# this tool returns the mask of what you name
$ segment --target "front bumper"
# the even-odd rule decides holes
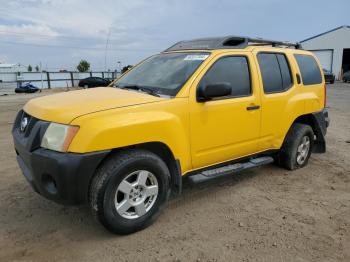
[[[103,151],[83,154],[71,153],[63,153],[45,149],[40,147],[41,139],[48,125],[48,122],[42,121],[27,115],[25,112],[21,111],[16,118],[12,132],[18,163],[24,175],[33,188],[37,192],[46,198],[62,204],[80,204],[87,201],[89,183],[97,167],[110,151]],[[20,131],[20,122],[23,117],[29,117],[29,122],[25,131]]]

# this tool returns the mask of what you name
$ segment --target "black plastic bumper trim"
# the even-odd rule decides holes
[[[18,162],[23,174],[26,178],[34,190],[46,198],[62,204],[71,205],[83,204],[87,202],[88,191],[91,178],[94,174],[97,167],[110,151],[103,151],[83,154],[71,153],[62,153],[40,148],[31,152],[25,150],[17,144],[16,146],[17,158]],[[46,185],[47,177],[55,184],[55,192]]]

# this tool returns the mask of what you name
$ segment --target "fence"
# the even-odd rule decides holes
[[[79,80],[89,77],[100,77],[105,78],[111,80],[116,78],[119,74],[119,72],[83,72],[85,73],[77,72],[16,72],[0,72],[0,95],[5,94],[10,94],[14,93],[15,88],[19,86],[22,83],[30,82],[34,85],[38,87],[43,89],[50,88],[71,87],[78,86]]]

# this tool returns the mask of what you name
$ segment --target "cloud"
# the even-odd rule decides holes
[[[41,60],[50,65],[67,68],[74,67],[77,60],[81,58],[90,60],[92,67],[103,68],[107,35],[110,34],[107,55],[107,62],[109,67],[113,67],[118,60],[132,65],[144,57],[163,50],[175,42],[185,39],[208,36],[231,35],[245,35],[296,41],[346,23],[348,15],[346,8],[341,7],[348,5],[348,0],[339,0],[336,6],[331,2],[320,3],[315,0],[308,1],[298,0],[292,2],[285,0],[267,0],[263,1],[245,0],[222,0],[218,1],[202,0],[139,0],[126,1],[114,0],[95,1],[91,0],[0,0],[1,4],[0,13],[0,30],[6,33],[1,33],[0,50],[8,56],[8,60],[26,63],[33,63]],[[321,14],[327,13],[327,20]],[[298,12],[297,19],[294,12]],[[332,9],[331,13],[326,11]]]
[[[0,64],[3,63],[7,63],[8,62],[8,58],[7,55],[3,54],[0,54]]]
[[[60,34],[49,27],[45,25],[22,24],[20,25],[1,25],[0,23],[0,34],[10,35],[41,35],[49,37],[56,37]]]

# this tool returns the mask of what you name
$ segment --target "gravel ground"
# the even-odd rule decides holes
[[[337,83],[328,87],[328,100],[331,122],[327,137],[328,149],[326,154],[313,155],[307,167],[293,172],[287,171],[271,165],[239,174],[204,185],[191,187],[186,184],[183,195],[170,201],[169,206],[155,224],[143,231],[127,236],[115,236],[107,232],[92,218],[87,207],[64,207],[46,200],[33,191],[23,177],[16,163],[10,131],[16,112],[31,98],[36,95],[17,95],[0,97],[0,261],[166,261],[346,261],[350,261],[350,84]],[[50,92],[44,92],[38,95],[43,95]]]

